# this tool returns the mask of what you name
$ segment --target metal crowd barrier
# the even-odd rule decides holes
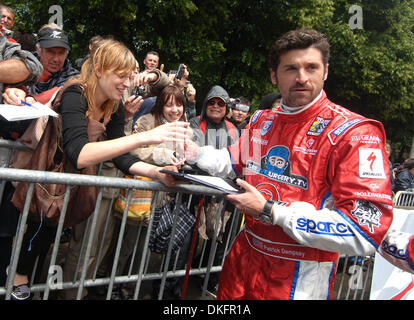
[[[394,195],[393,199],[393,203],[395,208],[409,209],[413,209],[414,207],[414,192],[408,191],[399,191]]]
[[[167,278],[180,277],[191,277],[190,282],[196,276],[203,277],[197,280],[203,282],[202,286],[194,285],[197,290],[190,292],[190,299],[206,299],[207,286],[210,274],[221,271],[222,261],[214,266],[213,262],[217,244],[216,231],[211,241],[211,248],[210,252],[205,252],[207,241],[202,241],[203,246],[196,247],[197,253],[201,255],[199,264],[188,269],[168,268],[172,256],[171,243],[166,254],[162,255],[151,253],[148,247],[149,236],[154,216],[155,205],[152,205],[150,219],[143,238],[142,252],[138,252],[138,236],[135,246],[128,273],[116,274],[117,266],[125,229],[127,222],[128,204],[126,207],[120,224],[119,235],[116,241],[116,247],[110,276],[104,277],[97,277],[98,264],[96,265],[92,278],[86,278],[87,264],[93,246],[97,246],[101,249],[103,243],[93,243],[95,228],[102,199],[102,192],[104,187],[120,188],[132,190],[132,188],[150,190],[154,191],[154,199],[162,192],[176,193],[176,209],[181,205],[183,194],[210,196],[220,196],[221,193],[210,188],[193,185],[183,185],[173,188],[166,188],[162,183],[154,181],[143,181],[131,179],[46,172],[6,168],[0,168],[0,178],[3,184],[5,180],[14,181],[27,181],[31,183],[25,203],[29,203],[34,184],[47,182],[67,185],[66,194],[70,194],[70,185],[94,185],[99,187],[99,191],[97,203],[94,213],[89,218],[83,237],[84,259],[79,254],[78,267],[82,269],[80,278],[74,277],[74,281],[66,281],[52,287],[50,281],[54,275],[51,271],[59,270],[58,261],[63,246],[61,241],[66,204],[64,206],[54,242],[51,249],[49,268],[44,269],[47,275],[42,284],[31,281],[31,292],[42,292],[41,299],[48,299],[50,292],[56,290],[77,289],[76,299],[81,299],[84,288],[97,287],[106,287],[106,299],[110,299],[114,286],[127,283],[135,285],[133,299],[143,298],[141,287],[146,280],[156,280],[161,281],[158,298],[162,300],[164,287]],[[9,268],[9,274],[6,287],[0,288],[0,296],[4,295],[6,299],[10,299],[13,278],[16,271],[19,255],[28,215],[28,205],[26,205],[20,217],[19,226],[15,237],[12,258]],[[224,244],[226,252],[240,227],[236,222],[239,216],[239,212],[234,212],[228,222],[231,231]],[[158,270],[150,270],[150,260],[155,254]],[[139,270],[132,273],[133,266],[138,260]],[[176,219],[172,230],[171,239],[173,239],[177,221]],[[110,218],[112,205],[110,205],[106,218]],[[202,265],[202,261],[208,258],[207,265]],[[219,211],[225,203],[223,199],[220,204]],[[219,224],[217,219],[215,226],[217,231]],[[136,227],[142,232],[142,224]],[[128,201],[132,198],[130,191]],[[221,215],[217,215],[218,220]]]

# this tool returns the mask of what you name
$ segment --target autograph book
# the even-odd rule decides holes
[[[177,179],[188,181],[197,184],[202,185],[216,189],[224,193],[229,194],[233,194],[242,193],[243,191],[233,180],[210,176],[200,175],[187,174],[163,169],[159,172],[170,174],[174,176]]]

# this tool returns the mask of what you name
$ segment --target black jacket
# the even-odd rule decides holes
[[[395,181],[395,192],[400,191],[405,191],[409,189],[414,189],[414,175],[410,173],[411,172],[407,169],[402,169],[397,175]]]
[[[31,86],[26,87],[29,95],[33,95],[41,93],[55,87],[63,87],[64,83],[69,79],[79,74],[79,72],[77,69],[73,68],[68,58],[66,60],[62,68],[62,69],[57,72],[52,74],[50,78],[45,82],[38,82]],[[39,59],[38,53],[33,54]]]

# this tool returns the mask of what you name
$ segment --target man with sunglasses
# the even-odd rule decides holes
[[[228,103],[230,99],[229,95],[225,89],[217,85],[211,88],[203,102],[202,110],[200,115],[191,119],[190,126],[194,132],[194,136],[193,141],[200,146],[210,145],[217,149],[221,149],[233,144],[236,140],[238,135],[237,130],[233,124],[225,118],[229,111],[229,107]]]
[[[230,97],[226,90],[220,86],[216,85],[211,88],[203,102],[201,113],[199,116],[195,117],[190,120],[190,126],[193,130],[193,141],[198,145],[202,147],[208,145],[215,149],[226,148],[235,143],[239,136],[238,128],[225,117],[230,111],[229,101],[230,103]],[[210,239],[207,243],[207,253],[212,244],[212,240],[214,234],[215,224],[218,205],[222,198],[214,197],[205,197],[204,205],[206,232],[202,235],[205,240]],[[220,264],[225,254],[225,250],[226,238],[229,232],[228,228],[231,224],[226,224],[227,228],[221,228],[217,238],[218,244],[214,260],[214,265]],[[210,273],[209,282],[207,288],[207,292],[215,297],[217,290],[217,286],[219,278],[219,273]],[[199,174],[209,174],[201,170],[197,168]],[[193,197],[195,203],[198,203],[200,197]],[[205,254],[205,261],[209,255]],[[221,216],[224,221],[225,214]]]

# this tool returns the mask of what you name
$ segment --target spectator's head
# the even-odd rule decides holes
[[[159,54],[155,51],[152,51],[148,52],[143,62],[145,66],[145,70],[152,70],[157,68],[159,63]]]
[[[87,116],[95,111],[96,106],[104,101],[103,106],[105,117],[110,117],[117,107],[124,91],[130,84],[132,74],[136,68],[137,64],[136,60],[132,52],[123,44],[115,40],[107,39],[102,42],[96,49],[93,55],[83,63],[80,75],[76,78],[83,86],[85,94],[88,100],[88,107]]]
[[[235,124],[238,125],[242,123],[248,117],[251,105],[250,101],[244,97],[240,97],[239,100],[240,102],[233,108],[232,113],[232,119]]]
[[[290,31],[278,38],[271,48],[269,56],[270,75],[273,84],[277,85],[281,94],[284,105],[291,107],[301,107],[313,101],[319,94],[322,90],[323,86],[328,74],[328,65],[330,50],[330,45],[325,35],[317,31],[304,28],[297,30]]]
[[[151,114],[155,115],[156,126],[160,125],[166,122],[185,121],[185,98],[182,90],[175,85],[171,84],[165,87],[157,97],[154,107],[151,110]]]
[[[414,167],[414,158],[410,158],[404,161],[404,168],[408,170],[413,173],[414,173],[413,171]]]
[[[262,97],[258,108],[259,110],[266,109],[270,109],[274,107],[278,107],[280,104],[281,98],[281,94],[279,93],[271,93]]]
[[[13,28],[14,24],[15,13],[13,9],[9,7],[4,5],[0,5],[0,32],[3,28],[9,30],[10,30]]]
[[[96,50],[97,48],[104,39],[105,41],[105,38],[99,35],[95,35],[97,36],[94,36],[90,39],[88,47],[90,55],[91,54],[93,54]]]
[[[386,142],[385,147],[385,148],[388,158],[391,156],[392,150],[391,144],[388,142]]]
[[[64,65],[66,59],[70,48],[67,36],[63,29],[55,24],[44,25],[39,31],[38,34],[38,39],[36,45],[36,50],[38,54],[44,69],[51,73],[55,73],[62,69]]]
[[[201,114],[201,120],[205,120],[207,117],[211,121],[216,123],[220,123],[224,119],[226,115],[229,111],[228,103],[230,98],[226,90],[220,86],[216,85],[211,88],[206,97],[204,101],[204,107]]]

